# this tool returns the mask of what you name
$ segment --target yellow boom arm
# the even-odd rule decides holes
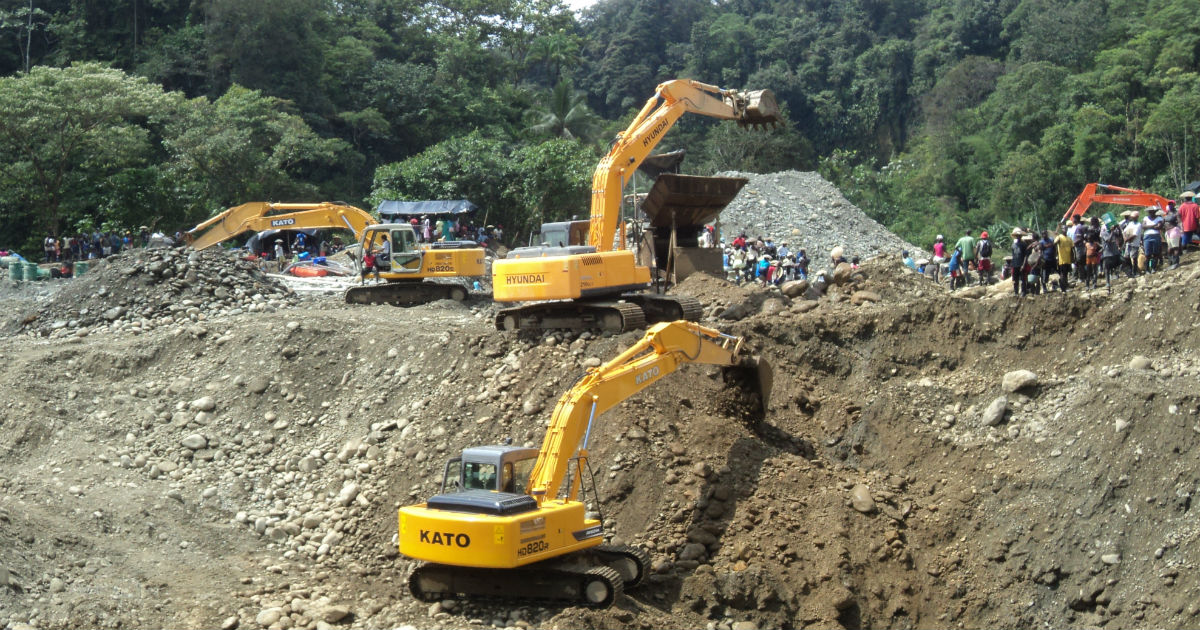
[[[367,226],[379,223],[369,213],[355,207],[327,202],[313,203],[286,203],[250,202],[229,209],[201,223],[185,234],[185,239],[194,248],[199,250],[218,244],[243,232],[276,229],[342,228],[354,232],[356,241]]]
[[[651,327],[639,342],[600,367],[591,369],[585,377],[559,399],[530,478],[530,493],[540,504],[555,499],[567,472],[569,461],[578,450],[580,456],[586,458],[587,437],[596,417],[672,372],[685,362],[731,366],[737,362],[742,339],[687,321],[659,323]],[[571,486],[569,499],[573,501],[578,487],[578,475]]]
[[[779,122],[778,108],[772,91],[742,92],[724,89],[690,80],[671,80],[657,86],[655,95],[651,97],[599,164],[593,176],[589,234],[589,244],[600,252],[611,251],[618,224],[624,185],[636,169],[649,154],[679,117],[688,112],[724,119],[736,120],[742,125],[765,125]]]

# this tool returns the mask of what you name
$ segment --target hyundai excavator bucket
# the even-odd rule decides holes
[[[744,126],[772,126],[781,125],[783,122],[775,96],[770,89],[738,93],[738,100],[745,103],[737,123]]]

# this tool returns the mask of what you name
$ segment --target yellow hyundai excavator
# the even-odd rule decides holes
[[[692,297],[646,294],[651,279],[648,265],[636,263],[633,251],[627,249],[621,210],[624,189],[639,166],[679,118],[689,112],[717,118],[735,120],[741,125],[766,126],[781,122],[774,94],[769,90],[745,92],[724,89],[690,80],[674,80],[662,83],[598,165],[593,176],[588,245],[551,244],[513,249],[506,258],[493,263],[493,300],[504,303],[527,302],[531,304],[499,310],[495,323],[499,330],[562,328],[594,328],[625,331],[644,327],[647,321],[697,320],[703,310],[699,302]]]
[[[414,230],[409,223],[382,224],[366,211],[348,205],[328,202],[302,203],[249,202],[229,209],[201,223],[185,234],[185,240],[196,249],[205,249],[248,231],[279,229],[343,228],[353,232],[360,245],[360,251],[376,251],[380,274],[381,283],[351,287],[345,291],[346,303],[409,305],[421,304],[440,299],[465,300],[469,292],[461,282],[426,282],[432,279],[458,279],[484,276],[484,250],[472,242],[460,241],[419,244]],[[355,265],[362,264],[356,256]]]
[[[469,448],[446,464],[440,493],[421,504],[399,509],[399,552],[422,562],[409,577],[409,589],[418,600],[433,601],[459,595],[565,601],[595,607],[607,607],[628,587],[639,585],[648,570],[648,554],[634,547],[603,545],[604,522],[587,514],[580,492],[588,466],[588,443],[597,419],[606,411],[687,363],[713,364],[741,370],[754,369],[744,381],[756,382],[762,407],[766,407],[771,379],[769,363],[738,357],[743,340],[684,320],[653,325],[640,341],[604,365],[592,369],[557,402],[540,450],[503,444]]]

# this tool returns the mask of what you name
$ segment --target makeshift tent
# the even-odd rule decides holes
[[[398,219],[419,216],[454,216],[472,213],[478,210],[477,206],[468,200],[460,200],[426,201],[403,201],[387,200],[380,203],[378,212],[384,222],[394,222]]]

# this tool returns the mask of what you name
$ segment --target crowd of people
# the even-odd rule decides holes
[[[1140,210],[1128,210],[1120,214],[1122,219],[1106,222],[1097,217],[1073,216],[1053,230],[1034,230],[1017,226],[1010,232],[1011,242],[999,275],[1000,281],[1012,278],[1014,295],[1027,296],[1055,290],[1066,293],[1074,283],[1089,289],[1099,288],[1101,277],[1110,293],[1116,279],[1122,276],[1133,277],[1179,267],[1184,251],[1200,241],[1200,207],[1193,192],[1185,191],[1181,196],[1182,203],[1170,202],[1164,210],[1153,206]],[[952,291],[969,283],[990,284],[994,281],[992,259],[994,246],[985,230],[977,239],[968,233],[949,247],[941,234],[935,240],[932,259],[915,261],[905,252],[901,253],[905,264],[940,281],[944,270]]]
[[[103,258],[131,249],[149,246],[152,242],[175,243],[182,239],[182,234],[177,231],[174,240],[158,231],[142,226],[136,234],[131,230],[117,230],[81,232],[56,237],[49,231],[43,241],[43,263],[70,262]]]
[[[791,280],[806,279],[809,274],[810,259],[804,249],[793,251],[787,242],[776,244],[771,237],[757,237],[750,240],[745,233],[741,233],[727,245],[723,239],[718,243],[723,250],[723,264],[729,279],[738,284],[753,283],[768,285],[778,285]]]

